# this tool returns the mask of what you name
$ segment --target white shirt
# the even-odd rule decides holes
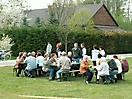
[[[96,61],[98,58],[99,50],[95,49],[93,50],[92,51],[92,61]]]
[[[82,56],[86,55],[86,51],[87,51],[85,47],[82,49]]]
[[[43,66],[43,62],[44,58],[43,56],[38,56],[36,59],[36,65],[39,64],[39,66]]]
[[[105,55],[105,51],[104,50],[100,50],[100,53],[103,57]]]
[[[118,69],[118,73],[121,73],[122,71],[122,67],[121,62],[117,59],[115,59],[115,61],[117,65]]]
[[[100,76],[109,75],[109,66],[107,62],[103,62],[99,65],[101,66],[95,66],[95,67],[98,71],[98,75]]]
[[[47,52],[51,52],[52,48],[52,45],[50,44],[48,44],[46,48],[46,52],[49,53]]]

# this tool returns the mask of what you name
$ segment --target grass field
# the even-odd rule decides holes
[[[69,81],[55,82],[57,81],[48,81],[48,77],[40,77],[34,78],[22,77],[24,76],[17,77],[12,75],[12,68],[14,67],[10,66],[12,67],[0,67],[0,99],[36,99],[34,98],[28,98],[20,96],[21,95],[37,96],[56,97],[70,98],[74,98],[91,99],[131,99],[132,97],[132,76],[131,78],[132,73],[131,70],[125,75],[126,79],[125,81],[119,81],[119,82],[114,84],[110,84],[104,85],[100,79],[100,84],[96,84],[95,81],[95,75],[94,77],[91,84],[84,84],[85,78],[81,77],[71,77]],[[131,67],[132,63],[132,57],[130,60],[130,57],[128,60]],[[44,98],[47,99],[52,99],[50,98]],[[55,99],[60,99],[58,98],[57,98]]]

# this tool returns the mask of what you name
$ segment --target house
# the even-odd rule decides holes
[[[118,28],[118,24],[117,23],[108,10],[104,4],[90,4],[88,5],[82,5],[76,6],[75,10],[78,10],[82,8],[86,8],[87,9],[91,12],[93,21],[94,21],[94,27],[105,31],[108,30],[122,30]],[[41,9],[31,10],[26,12],[27,16],[28,19],[32,19],[31,20],[29,23],[29,25],[33,25],[34,24],[37,17],[38,17],[46,23],[48,23],[48,20],[47,20],[49,17],[49,9],[47,8],[45,9]]]

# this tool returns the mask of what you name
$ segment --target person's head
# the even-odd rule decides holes
[[[56,53],[52,53],[51,56],[53,58],[57,58],[57,57]]]
[[[19,52],[19,58],[23,56],[23,52]]]
[[[37,56],[41,56],[42,55],[40,51],[39,53],[38,51]]]
[[[81,48],[84,48],[85,46],[85,44],[83,43],[81,43]]]
[[[23,52],[23,56],[26,57],[27,56],[27,52]]]
[[[99,58],[103,57],[102,56],[99,52],[98,57]]]
[[[66,52],[63,51],[61,54],[62,56],[66,56]]]
[[[126,58],[127,57],[123,56],[122,55],[121,60],[126,60]]]
[[[100,50],[104,50],[102,46],[99,46],[99,50],[102,51]]]
[[[69,58],[70,57],[72,56],[72,52],[70,50],[68,53]]]
[[[47,43],[50,44],[50,42]]]
[[[45,55],[44,53],[44,58],[49,58],[47,57],[49,56],[47,52]]]
[[[113,57],[114,59],[118,59],[118,56],[114,55]]]
[[[74,43],[74,48],[78,48],[78,43]]]
[[[105,57],[101,57],[101,62],[106,62],[106,58]]]
[[[41,53],[41,50],[37,50],[37,53]]]
[[[35,52],[34,51],[30,54],[34,57],[35,56]]]
[[[83,59],[84,61],[88,61],[88,55],[84,55]]]
[[[98,45],[93,45],[93,49],[98,49],[97,46]]]

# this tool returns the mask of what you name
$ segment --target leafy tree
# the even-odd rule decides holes
[[[40,17],[37,17],[35,21],[35,25],[39,27],[43,26],[42,25]]]
[[[119,29],[120,28],[124,30],[132,31],[132,24],[131,20],[127,17],[123,16],[114,16],[115,19],[119,25]],[[127,25],[126,26],[126,24],[127,24]]]
[[[50,15],[48,20],[49,22],[49,24],[55,25],[59,25],[59,21],[55,18],[55,13],[52,11],[50,11],[50,14],[48,15]]]
[[[89,29],[91,29],[93,26],[93,21],[91,19],[91,15],[89,10],[85,9],[80,9],[80,10],[75,12],[73,16],[71,16],[71,17],[68,21],[67,25],[65,26],[58,26],[58,31],[56,32],[58,37],[59,37],[59,39],[65,46],[65,50],[67,53],[68,47],[67,48],[68,44],[68,43],[73,42],[71,41],[75,38],[74,35],[71,37],[70,38],[70,33],[75,30],[80,31],[80,30],[83,31]]]
[[[100,3],[105,4],[105,5],[109,11],[113,14],[118,14],[116,15],[124,14],[122,12],[124,11],[120,8],[123,6],[123,1],[125,0],[76,0],[77,4],[79,5],[92,4],[99,4]]]
[[[2,0],[0,1],[4,3],[1,3],[2,9],[0,11],[1,12],[0,15],[0,25],[1,27],[8,26],[10,27],[15,26],[20,26],[23,18],[25,15],[24,14],[24,10],[28,8],[28,6],[26,0],[8,0],[4,1],[6,0]]]
[[[0,49],[9,51],[11,48],[12,44],[10,44],[11,38],[8,37],[8,35],[4,35],[3,33],[3,36],[1,40],[0,41]]]
[[[27,18],[28,17],[24,17],[23,20],[23,21],[22,25],[27,26],[28,26],[29,21],[28,23]]]
[[[82,28],[85,30],[87,29],[91,29],[92,28],[94,23],[93,22],[91,18],[92,18],[91,13],[90,11],[84,8],[80,9],[80,10],[75,12],[73,16],[68,20],[68,26]]]

